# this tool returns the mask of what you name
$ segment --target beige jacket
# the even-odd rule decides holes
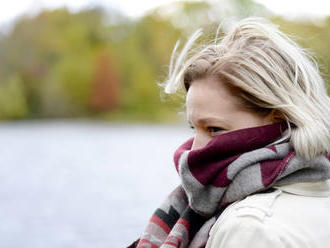
[[[277,187],[275,191],[270,193],[261,193],[249,196],[240,201],[236,201],[226,208],[210,231],[210,237],[207,243],[206,248],[270,248],[330,248],[330,180],[311,183],[298,183],[285,186]]]

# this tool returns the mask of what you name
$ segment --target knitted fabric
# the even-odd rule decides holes
[[[325,180],[330,178],[330,154],[321,155],[309,161],[297,156],[290,142],[284,141],[275,145],[270,145],[282,136],[287,127],[286,122],[282,122],[267,125],[236,130],[215,137],[202,149],[191,150],[193,138],[187,141],[177,149],[174,155],[174,163],[182,183],[171,193],[159,208],[155,211],[139,241],[129,247],[147,248],[196,248],[205,247],[211,227],[222,212],[227,206],[235,201],[241,200],[252,194],[269,190],[274,186],[278,186],[301,182],[311,182]]]

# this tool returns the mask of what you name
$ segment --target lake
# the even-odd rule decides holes
[[[61,121],[5,122],[0,123],[0,165],[0,247],[13,248],[72,248],[108,248],[125,247],[139,237],[153,212],[162,202],[165,197],[180,183],[173,164],[173,154],[176,148],[193,135],[187,125],[119,124],[88,121],[77,121],[59,120]]]

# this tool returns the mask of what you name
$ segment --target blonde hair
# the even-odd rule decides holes
[[[274,143],[289,139],[297,155],[309,160],[325,153],[330,153],[330,99],[327,93],[326,85],[320,74],[317,64],[313,57],[277,28],[278,27],[262,17],[249,17],[238,21],[220,40],[217,35],[213,43],[201,45],[198,49],[193,50],[192,47],[195,42],[202,34],[202,30],[198,29],[188,40],[178,56],[175,54],[180,42],[175,45],[170,62],[168,78],[164,84],[166,93],[174,93],[180,88],[188,90],[191,83],[197,79],[212,75],[217,77],[234,91],[244,105],[257,112],[267,112],[271,111],[279,113],[279,117],[287,122],[288,129],[284,136]]]

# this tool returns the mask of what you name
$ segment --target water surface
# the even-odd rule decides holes
[[[75,121],[45,121],[43,122],[4,122],[0,124],[0,240],[0,247],[23,248],[71,248],[108,248],[125,247],[140,235],[153,211],[179,182],[173,163],[173,151],[193,134],[184,125],[116,124]]]

